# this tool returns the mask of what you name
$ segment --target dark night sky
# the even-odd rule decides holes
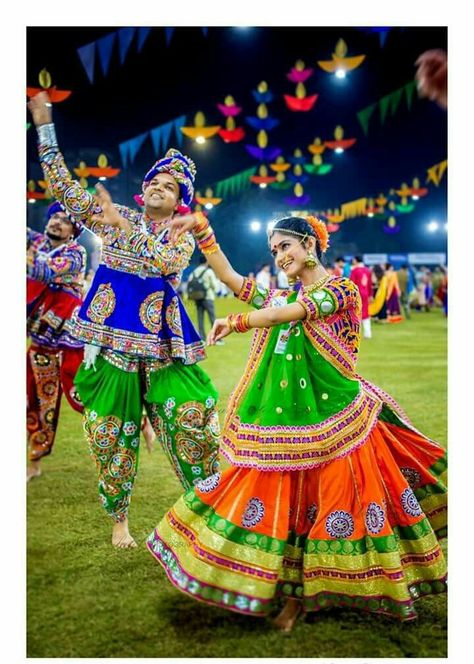
[[[104,151],[112,166],[122,167],[118,144],[185,113],[188,126],[192,125],[196,111],[204,111],[208,125],[226,123],[216,106],[229,93],[244,110],[237,119],[248,131],[243,143],[226,144],[217,136],[202,147],[185,137],[182,150],[196,161],[198,171],[196,186],[199,191],[258,163],[245,151],[244,143],[256,144],[256,133],[242,118],[257,113],[252,91],[264,79],[276,97],[268,106],[270,115],[279,119],[281,124],[269,133],[269,143],[283,148],[285,157],[290,157],[297,146],[311,159],[306,149],[316,136],[330,141],[337,124],[343,125],[345,137],[357,137],[357,144],[341,156],[325,151],[324,160],[335,165],[325,177],[313,177],[303,186],[311,198],[310,209],[327,209],[364,196],[374,196],[418,177],[423,184],[428,167],[447,158],[447,115],[432,102],[414,97],[410,111],[403,100],[396,113],[381,124],[376,110],[365,138],[355,113],[413,79],[417,55],[429,48],[447,48],[446,28],[392,28],[382,49],[378,35],[355,28],[309,27],[240,29],[210,26],[206,37],[200,27],[177,27],[167,48],[164,28],[153,28],[139,54],[134,40],[123,65],[120,65],[117,42],[106,78],[96,57],[94,85],[89,82],[75,49],[110,33],[118,28],[38,27],[27,29],[27,85],[38,86],[38,72],[45,66],[58,89],[72,89],[71,98],[53,107],[60,146],[71,169],[82,160],[95,165],[98,154]],[[442,232],[427,234],[425,226],[430,219],[446,220],[446,176],[438,189],[431,187],[429,196],[420,200],[414,213],[397,217],[402,232],[390,236],[382,231],[383,223],[364,218],[345,221],[332,237],[331,255],[360,252],[446,251],[446,235]],[[247,272],[267,256],[265,233],[252,234],[248,222],[256,217],[265,222],[288,209],[282,199],[288,193],[254,187],[237,197],[229,197],[209,214],[223,248],[233,256],[236,267]],[[117,202],[134,205],[132,195],[138,191],[142,176],[156,159],[149,138],[138,154],[133,166],[106,184]],[[286,107],[282,94],[294,94],[295,85],[285,77],[298,58],[316,71],[305,84],[308,94],[319,93],[318,100],[310,113],[292,113]],[[348,43],[348,55],[366,54],[366,60],[342,82],[318,68],[316,60],[329,60],[340,36]],[[28,130],[28,178],[40,179],[41,174],[36,154],[35,131]],[[29,206],[30,225],[38,226],[42,211],[36,206]]]

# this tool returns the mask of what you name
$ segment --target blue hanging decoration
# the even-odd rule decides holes
[[[96,42],[92,42],[77,49],[78,55],[85,70],[91,84],[95,83],[94,82],[94,76],[95,54],[95,46]]]

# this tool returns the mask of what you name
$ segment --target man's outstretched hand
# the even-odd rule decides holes
[[[92,221],[100,225],[118,228],[127,232],[131,232],[131,226],[127,219],[122,216],[114,205],[110,195],[103,185],[99,183],[95,184],[96,193],[94,197],[97,204],[101,209],[101,212],[92,216]]]
[[[48,93],[43,90],[29,100],[28,107],[31,113],[33,121],[36,127],[42,125],[52,123],[52,106]]]

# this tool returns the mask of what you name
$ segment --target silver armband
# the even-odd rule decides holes
[[[37,131],[40,144],[47,145],[53,147],[58,147],[54,124],[52,123],[37,126]]]

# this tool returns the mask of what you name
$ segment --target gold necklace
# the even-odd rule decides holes
[[[330,277],[332,275],[326,274],[318,280],[317,281],[313,283],[303,287],[306,293],[310,293],[322,287]]]

